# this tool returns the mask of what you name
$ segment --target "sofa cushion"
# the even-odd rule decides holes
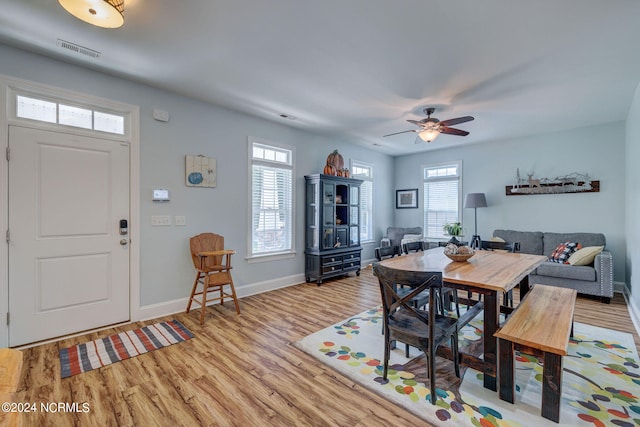
[[[568,260],[573,253],[582,248],[581,243],[571,242],[565,242],[559,244],[554,250],[549,257],[549,261],[562,264],[569,264]]]
[[[544,246],[542,254],[548,256],[552,253],[555,248],[561,243],[566,242],[575,242],[580,243],[582,247],[593,246],[606,246],[605,236],[600,233],[560,233],[546,232],[544,235]]]
[[[604,246],[588,246],[590,247],[585,247],[573,253],[568,260],[569,265],[582,266],[592,265],[596,256],[604,250]]]
[[[594,267],[584,266],[574,266],[566,264],[560,264],[552,262],[543,262],[537,269],[535,273],[536,275],[553,277],[566,279],[570,279],[586,281],[596,281],[596,273]]]
[[[520,243],[520,252],[530,254],[543,255],[543,233],[538,231],[533,231],[535,232],[495,229],[492,236],[501,238],[508,242]]]

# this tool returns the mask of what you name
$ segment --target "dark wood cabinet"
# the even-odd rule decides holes
[[[361,267],[360,224],[360,188],[362,180],[318,174],[305,176],[306,188],[305,237],[306,242],[305,257],[305,274],[307,283],[314,279],[319,286],[324,278],[347,274],[354,271],[359,276]]]

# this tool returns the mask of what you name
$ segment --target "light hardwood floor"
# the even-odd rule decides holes
[[[370,269],[364,269],[361,276],[327,281],[320,288],[314,284],[304,284],[240,299],[242,315],[237,315],[232,305],[209,308],[204,326],[199,325],[199,310],[121,327],[24,350],[24,368],[16,402],[57,402],[88,402],[90,407],[89,413],[24,413],[24,426],[354,426],[427,425],[425,422],[341,375],[294,347],[292,343],[307,335],[379,304],[379,287]],[[65,379],[60,379],[58,349],[175,317],[196,335],[192,340],[102,368]],[[578,296],[575,320],[632,333],[637,345],[640,341],[631,321],[623,297],[617,294],[609,305]]]

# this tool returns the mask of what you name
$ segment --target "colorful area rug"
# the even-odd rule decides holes
[[[630,334],[574,323],[574,338],[569,341],[569,355],[564,358],[563,383],[560,424],[554,423],[540,416],[542,363],[533,356],[516,353],[516,404],[511,404],[500,400],[497,393],[484,389],[482,382],[483,374],[470,368],[464,370],[463,381],[443,389],[436,387],[438,399],[436,405],[431,405],[424,357],[412,347],[410,357],[406,359],[404,344],[392,351],[388,384],[381,384],[383,348],[381,309],[377,308],[365,312],[306,337],[294,345],[357,382],[419,416],[434,425],[472,426],[631,426],[640,425],[640,368],[633,338]],[[477,344],[482,336],[482,315],[460,331],[460,347]],[[453,371],[453,363],[443,359],[438,362],[437,380],[440,384],[441,366]]]
[[[61,367],[61,377],[65,378],[95,369],[165,347],[191,339],[195,336],[177,320],[162,322],[141,328],[113,335],[108,337],[62,349],[59,352]]]

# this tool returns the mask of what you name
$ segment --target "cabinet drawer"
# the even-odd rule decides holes
[[[342,263],[343,259],[343,255],[331,255],[329,256],[323,256],[322,259],[322,264],[323,266],[337,263]]]
[[[358,251],[359,252],[348,253],[343,255],[343,259],[345,262],[360,258],[360,252]]]
[[[345,256],[345,259],[343,263],[343,268],[346,269],[357,267],[359,268],[360,266],[360,258],[347,259]]]
[[[322,273],[325,274],[338,271],[342,271],[342,264],[336,264],[332,265],[324,265],[322,268]]]

